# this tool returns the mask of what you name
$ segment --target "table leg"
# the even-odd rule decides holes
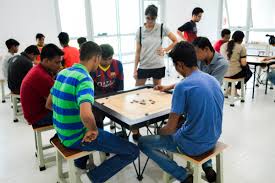
[[[253,99],[254,99],[254,95],[255,85],[256,71],[257,66],[255,64],[254,71],[253,84],[252,98]]]
[[[268,81],[268,77],[266,75],[266,83],[265,90],[265,94],[267,94]],[[269,66],[267,66],[267,75],[269,72]]]

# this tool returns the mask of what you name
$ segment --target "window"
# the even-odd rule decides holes
[[[274,0],[252,0],[251,4],[252,10],[252,18],[253,28],[275,28],[275,19],[274,4]],[[272,5],[274,6],[271,6]]]
[[[237,27],[242,27],[246,26],[246,22],[247,6],[247,1],[245,0],[239,1],[241,0],[227,0],[228,10],[229,16],[230,26]]]
[[[87,36],[87,29],[86,24],[85,9],[84,0],[59,0],[59,8],[61,24],[62,31],[67,32],[71,38],[75,39],[82,36]]]

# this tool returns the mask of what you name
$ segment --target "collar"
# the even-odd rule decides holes
[[[99,64],[99,68],[105,72],[110,68],[110,65],[106,67],[104,67],[100,65]]]
[[[209,65],[215,65],[218,59],[219,55],[216,51],[215,51],[214,55]]]
[[[85,71],[85,73],[86,71],[88,75],[89,73],[86,67],[83,65],[79,63],[76,63],[72,66],[75,68],[79,68]]]

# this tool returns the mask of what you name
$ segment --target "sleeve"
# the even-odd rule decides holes
[[[186,93],[183,91],[185,91],[182,87],[184,86],[180,84],[177,84],[173,92],[172,101],[171,109],[171,113],[176,113],[177,115],[181,115],[185,114],[186,104]]]
[[[167,35],[171,32],[169,28],[164,24],[163,27],[163,36],[169,36]]]
[[[139,27],[136,33],[136,42],[140,43],[140,27]]]
[[[188,22],[186,23],[180,27],[177,29],[182,32],[187,31],[192,31],[192,27],[191,22]]]
[[[76,97],[78,106],[80,106],[80,104],[84,102],[88,102],[92,104],[94,103],[94,86],[92,81],[91,78],[83,78],[79,83],[76,88]]]
[[[37,81],[35,82],[40,82],[44,84],[42,85],[35,85],[39,87],[40,88],[36,88],[36,90],[40,95],[41,97],[46,98],[48,97],[51,92],[52,95],[52,88],[54,84],[54,80],[53,79],[49,77],[50,78],[44,79],[43,80],[45,81]]]
[[[242,46],[240,54],[240,58],[246,58],[247,54],[246,49],[244,46]]]
[[[117,87],[118,92],[119,90],[123,90],[124,88],[124,75],[122,63],[118,61],[119,73],[119,74],[116,81],[117,83],[116,85]]]
[[[222,85],[224,77],[224,76],[226,73],[228,69],[228,67],[229,65],[227,60],[223,58],[222,60],[218,60],[219,63],[223,63],[221,64],[216,68],[215,69],[211,74],[211,75],[217,79],[220,84],[221,85]]]

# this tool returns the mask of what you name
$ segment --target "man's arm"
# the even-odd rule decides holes
[[[167,125],[166,125],[160,129],[158,130],[158,134],[161,135],[170,135],[176,132],[178,125],[179,121],[180,123],[182,119],[182,116],[180,116],[175,113],[170,113],[169,116]]]
[[[212,72],[211,75],[217,79],[221,85],[222,85],[224,77],[224,76],[226,73],[228,69],[229,65],[227,60],[226,59],[223,65],[221,65]],[[223,60],[218,60],[221,61]]]
[[[46,109],[52,110],[52,96],[50,93],[47,99],[46,104],[46,106],[45,104]]]

